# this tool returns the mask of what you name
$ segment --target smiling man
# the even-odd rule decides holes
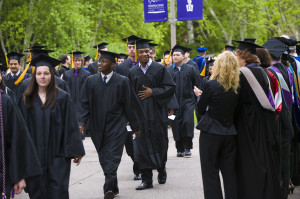
[[[82,104],[80,113],[81,117],[80,122],[80,128],[82,133],[89,117],[90,118],[91,128],[91,137],[99,156],[99,160],[105,176],[105,183],[103,187],[104,195],[104,199],[110,199],[119,193],[117,177],[117,170],[120,163],[125,142],[127,135],[124,131],[126,128],[126,124],[129,120],[132,129],[137,138],[139,136],[141,128],[140,122],[145,120],[145,116],[141,106],[127,77],[125,77],[113,72],[113,68],[115,64],[115,60],[117,54],[110,52],[102,52],[98,63],[99,73],[88,77],[84,84],[81,95],[81,100]]]
[[[175,89],[175,84],[167,70],[164,66],[150,59],[150,50],[148,42],[151,40],[141,39],[136,42],[137,55],[139,60],[139,64],[135,65],[129,73],[129,78],[139,99],[147,118],[147,129],[141,132],[140,138],[136,139],[137,143],[137,157],[140,168],[142,172],[142,183],[135,190],[141,190],[153,188],[152,179],[153,178],[152,169],[157,169],[159,173],[158,176],[158,180],[159,184],[165,184],[167,176],[165,165],[167,160],[168,141],[167,130],[168,104],[173,96]]]

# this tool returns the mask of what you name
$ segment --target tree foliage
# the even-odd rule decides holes
[[[104,41],[110,43],[108,47],[110,51],[120,52],[126,52],[126,45],[121,39],[132,34],[151,39],[156,43],[161,44],[158,48],[158,58],[166,50],[170,48],[170,22],[150,23],[144,23],[143,0],[27,0],[0,0],[0,32],[1,56],[10,51],[24,52],[25,49],[34,44],[42,44],[57,51],[51,54],[55,57],[73,50],[81,50],[94,57],[96,51],[91,47]],[[270,37],[286,34],[299,40],[300,26],[300,0],[203,0],[204,16],[204,21],[193,21],[194,42],[189,42],[186,21],[177,22],[177,43],[192,47],[207,46],[210,53],[217,53],[221,51],[225,44],[231,44],[233,39],[258,38],[258,44],[262,44]]]

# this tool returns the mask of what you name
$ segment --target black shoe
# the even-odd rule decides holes
[[[185,157],[189,158],[190,156],[191,158],[191,153],[190,149],[185,149],[184,156]]]
[[[184,152],[177,152],[177,157],[184,157]]]
[[[119,193],[119,188],[118,187],[114,187],[116,188],[112,188],[114,189],[112,190],[114,194],[114,196],[117,196]]]
[[[142,180],[142,174],[140,173],[134,175],[134,180]]]
[[[136,186],[136,190],[143,190],[153,188],[152,182],[150,185],[150,183],[142,182],[137,188]]]
[[[106,192],[104,196],[104,199],[113,199],[115,195],[113,192],[113,191],[110,190]]]
[[[159,185],[160,184],[165,184],[166,182],[167,177],[167,173],[165,169],[164,171],[158,173],[158,177],[157,177]]]

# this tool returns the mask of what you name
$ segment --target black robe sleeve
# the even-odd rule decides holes
[[[86,126],[88,120],[90,116],[89,103],[89,93],[90,95],[89,87],[88,83],[89,85],[90,78],[87,78],[84,83],[82,87],[82,89],[80,95],[81,95],[80,97],[81,107],[80,105],[79,118],[80,118],[79,121],[78,120],[80,126]]]
[[[140,125],[140,121],[145,121],[146,119],[145,113],[144,112],[132,86],[128,78],[125,79],[123,86],[124,94],[123,98],[125,99],[125,111],[126,115],[131,127],[133,132],[135,132],[139,130],[141,130]]]
[[[197,110],[200,115],[202,115],[206,112],[206,108],[210,99],[210,93],[208,84],[204,84],[204,89],[199,101],[197,103]]]
[[[41,168],[36,151],[23,118],[15,103],[8,97],[4,95],[2,97],[2,102],[5,106],[3,113],[4,121],[6,128],[7,132],[6,141],[6,149],[10,151],[8,159],[9,159],[9,168],[8,166],[9,174],[9,179],[11,184],[15,184],[22,179],[27,179],[25,178],[36,176],[41,174]]]
[[[164,105],[170,101],[175,91],[175,84],[172,79],[169,73],[166,68],[167,67],[162,67],[161,73],[159,73],[159,78],[158,82],[160,82],[161,87],[152,88],[152,90],[153,96],[157,103],[161,105],[161,106]]]

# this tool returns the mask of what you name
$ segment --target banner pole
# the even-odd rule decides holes
[[[176,44],[176,23],[177,19],[175,17],[175,0],[170,0],[170,24],[171,40],[171,48],[173,48]]]

